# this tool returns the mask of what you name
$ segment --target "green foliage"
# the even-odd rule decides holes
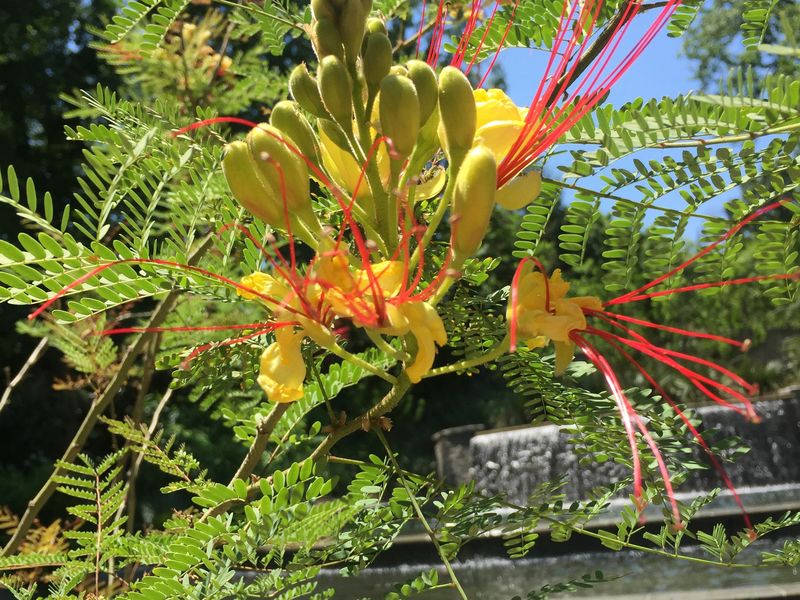
[[[752,48],[760,44],[763,40],[771,12],[777,4],[777,0],[749,0],[744,3],[743,22],[742,27],[743,43],[746,48]]]
[[[102,420],[119,450],[98,461],[85,454],[58,464],[52,483],[73,502],[66,510],[76,521],[58,535],[70,550],[12,552],[0,559],[0,571],[19,571],[52,578],[51,597],[114,596],[134,600],[177,598],[329,598],[335,592],[319,585],[322,568],[337,567],[342,576],[354,576],[370,566],[413,523],[424,528],[446,568],[471,541],[499,535],[512,561],[534,554],[544,532],[560,544],[580,534],[614,551],[628,549],[681,558],[686,540],[696,540],[708,558],[691,557],[707,564],[733,564],[752,541],[748,531],[698,530],[693,519],[717,491],[679,505],[684,529],[643,530],[638,499],[622,506],[609,528],[595,530],[595,522],[631,482],[624,480],[593,490],[589,498],[567,503],[561,480],[544,484],[519,506],[467,484],[450,489],[431,475],[403,470],[389,445],[390,415],[408,429],[427,419],[425,395],[438,402],[451,391],[426,380],[402,408],[400,382],[419,336],[391,334],[392,322],[373,327],[370,347],[355,315],[339,318],[336,343],[319,340],[289,301],[277,308],[241,299],[234,286],[245,274],[289,269],[276,254],[285,237],[249,216],[233,199],[221,169],[224,147],[239,131],[221,123],[186,132],[187,124],[228,114],[259,115],[285,94],[285,73],[268,65],[294,66],[297,38],[312,22],[308,7],[291,2],[222,2],[218,11],[184,0],[140,0],[124,3],[101,34],[100,52],[126,81],[121,91],[100,85],[62,98],[82,124],[66,126],[67,137],[85,149],[72,203],[60,205],[9,166],[0,176],[0,202],[11,207],[26,230],[0,244],[0,300],[19,305],[35,305],[63,291],[51,319],[20,326],[22,332],[49,339],[70,369],[83,375],[78,386],[111,410]],[[702,222],[700,243],[712,243],[752,210],[776,199],[795,198],[800,174],[800,83],[795,76],[738,68],[718,92],[599,106],[568,131],[545,158],[563,154],[569,161],[543,183],[541,196],[497,235],[519,258],[558,253],[576,287],[595,293],[630,290],[684,262],[694,242],[685,235],[692,221]],[[546,420],[565,431],[583,464],[611,461],[631,467],[631,452],[614,398],[597,390],[593,366],[574,360],[565,377],[553,377],[553,358],[547,350],[507,352],[508,261],[489,243],[485,253],[464,263],[455,290],[437,306],[449,339],[430,375],[486,376],[479,367],[495,370],[537,424]],[[796,202],[740,232],[671,281],[714,282],[742,276],[799,272],[800,240]],[[699,423],[691,410],[680,415],[637,376],[625,392],[656,440],[675,484],[701,466],[692,458],[689,426]],[[288,406],[267,402],[257,382],[259,357],[275,338],[269,326],[281,309],[305,335],[298,364],[307,370],[303,397]],[[564,3],[557,0],[519,2],[506,46],[551,47]],[[466,51],[467,60],[483,60],[496,51],[515,5],[502,4],[492,22],[483,21]],[[145,480],[171,496],[146,533],[133,533],[139,465]],[[643,502],[667,506],[665,485],[647,442],[636,437],[644,478]],[[206,457],[185,416],[197,413],[212,451],[246,453],[234,475],[214,472],[219,456]],[[748,0],[744,32],[751,46],[768,40],[771,2]],[[402,598],[456,585],[431,569],[395,586],[387,598]],[[425,249],[422,283],[448,273],[447,229]],[[361,461],[331,454],[331,445],[352,433],[364,449],[376,433],[386,452]],[[785,317],[798,300],[798,281],[782,280],[761,283],[764,295]],[[312,207],[334,227],[344,222],[343,212],[320,177],[312,182]],[[578,579],[545,585],[525,597],[544,598],[611,580],[597,571]],[[395,36],[412,13],[410,4],[390,0],[374,3]],[[684,311],[699,321],[725,303],[724,293],[709,289]],[[687,0],[671,19],[670,34],[681,35],[691,26],[703,3]],[[789,541],[781,549],[761,553],[761,563],[794,566],[800,561],[799,545]],[[295,245],[290,268],[305,274],[317,232]],[[790,514],[754,525],[757,537],[797,525],[800,515]],[[186,40],[205,35],[198,51],[218,59],[210,72],[191,57]],[[137,337],[127,352],[102,332],[119,327]],[[19,599],[34,596],[23,578],[1,581]],[[709,435],[711,451],[742,452],[739,443]],[[421,221],[432,221],[436,198],[413,207]],[[599,23],[606,24],[623,2],[605,2]],[[86,444],[94,422],[84,421],[74,450]],[[559,199],[563,190],[575,191],[575,200],[562,211]],[[648,311],[676,311],[667,301],[654,301]],[[123,589],[100,574],[108,572],[131,584]],[[464,3],[451,8],[458,24],[465,18]],[[764,48],[785,57],[789,45]],[[709,214],[724,200],[727,216]],[[659,151],[658,159],[641,157],[644,151]],[[407,50],[414,39],[396,42]]]

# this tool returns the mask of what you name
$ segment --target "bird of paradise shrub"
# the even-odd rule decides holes
[[[66,287],[38,309],[33,316],[106,269],[124,263],[145,264],[199,275],[231,287],[245,300],[260,303],[270,315],[262,322],[235,326],[247,334],[221,343],[226,346],[272,333],[276,339],[262,352],[258,382],[271,402],[283,404],[303,398],[306,373],[303,345],[308,343],[362,367],[392,384],[397,393],[381,407],[380,415],[392,409],[410,383],[465,367],[463,363],[433,369],[437,348],[447,343],[447,333],[436,307],[482,244],[496,202],[513,211],[535,200],[542,182],[538,172],[526,170],[570,128],[599,103],[672,15],[681,0],[665,1],[647,31],[622,56],[616,56],[632,19],[642,10],[641,2],[629,1],[598,35],[604,1],[565,2],[545,70],[529,107],[519,108],[500,90],[475,89],[467,78],[501,9],[499,0],[488,13],[474,0],[456,50],[447,66],[439,68],[447,17],[444,0],[439,2],[426,59],[396,64],[385,24],[370,16],[369,0],[313,0],[311,38],[320,63],[314,76],[303,63],[294,69],[287,83],[293,99],[274,106],[269,124],[228,117],[203,120],[174,133],[180,135],[220,122],[245,125],[249,133],[226,146],[223,168],[231,193],[250,214],[267,224],[274,233],[264,247],[243,227],[238,228],[261,250],[266,268],[237,281],[195,266],[155,259],[128,259],[101,264]],[[651,344],[628,324],[737,344],[734,340],[634,319],[608,310],[613,306],[671,293],[758,280],[751,278],[655,292],[649,290],[711,249],[714,244],[673,271],[647,285],[604,303],[596,298],[571,298],[558,271],[549,278],[535,260],[523,260],[511,286],[508,338],[489,353],[470,362],[474,366],[498,357],[521,336],[532,349],[555,343],[557,372],[567,366],[577,346],[601,371],[618,406],[633,454],[635,497],[641,498],[641,468],[635,433],[640,432],[659,464],[677,524],[680,518],[665,463],[655,443],[625,395],[607,358],[586,338],[596,335],[634,365],[676,410],[703,447],[708,448],[698,432],[631,352],[639,352],[673,367],[709,398],[754,417],[747,397],[753,390],[745,381],[718,364]],[[377,347],[403,364],[391,375],[373,367],[343,348],[335,323],[344,318],[363,329]],[[339,210],[328,223],[311,199],[313,188],[325,190]],[[451,241],[444,257],[437,257],[433,239],[449,211]],[[687,367],[685,361],[705,366],[733,381],[741,391]],[[301,242],[313,250],[313,258],[300,262],[296,248]],[[517,2],[510,5],[503,40],[512,26]],[[188,360],[219,344],[205,344],[194,350]],[[214,331],[225,327],[159,328]],[[142,329],[118,328],[105,333],[132,333]],[[599,329],[589,321],[609,324],[614,331]],[[763,209],[730,230],[728,238]],[[429,202],[429,212],[417,210],[421,199]],[[480,86],[498,56],[494,53]],[[276,236],[283,237],[287,249],[282,250]]]

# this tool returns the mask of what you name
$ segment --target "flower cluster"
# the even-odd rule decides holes
[[[603,7],[603,0],[565,1],[547,65],[529,107],[520,108],[498,89],[474,89],[468,78],[502,3],[498,0],[491,11],[474,0],[451,64],[438,68],[448,11],[444,0],[439,2],[427,56],[397,64],[385,23],[370,15],[370,0],[312,0],[311,40],[319,62],[313,74],[304,63],[294,69],[287,83],[292,97],[273,106],[268,123],[255,123],[236,118],[219,118],[192,124],[175,135],[223,121],[248,126],[246,137],[227,144],[222,167],[232,195],[253,216],[270,226],[269,247],[262,247],[264,269],[234,281],[195,267],[154,259],[129,259],[99,266],[57,294],[35,314],[84,281],[119,262],[152,264],[198,272],[232,287],[243,299],[261,304],[270,316],[262,323],[242,326],[253,331],[226,344],[274,332],[274,341],[262,351],[258,383],[272,402],[287,403],[303,398],[306,375],[304,348],[307,343],[370,369],[342,346],[336,324],[343,319],[362,329],[377,347],[403,363],[395,374],[372,371],[394,385],[404,378],[414,384],[431,373],[438,349],[449,339],[436,307],[483,242],[495,205],[514,211],[536,200],[541,188],[541,174],[532,164],[601,100],[676,10],[680,0],[663,1],[651,26],[623,57],[613,55],[643,3],[628,1],[603,30],[604,44],[598,52],[589,51]],[[732,344],[742,343],[705,332],[694,332],[636,319],[610,310],[617,305],[708,287],[757,281],[758,277],[655,291],[656,287],[712,249],[713,244],[677,268],[642,287],[605,302],[596,297],[572,297],[559,270],[549,276],[535,258],[522,261],[513,280],[508,310],[508,346],[514,351],[518,337],[532,350],[554,343],[557,375],[564,371],[578,348],[601,371],[620,411],[633,454],[636,497],[641,497],[641,471],[636,432],[646,441],[661,469],[669,497],[673,497],[667,467],[655,443],[625,394],[608,359],[589,339],[594,336],[636,367],[678,413],[703,447],[708,447],[690,422],[632,353],[639,353],[675,369],[707,397],[755,419],[748,397],[754,387],[721,365],[655,345],[631,325]],[[450,238],[445,254],[433,252],[431,243],[449,212]],[[312,193],[326,194],[339,209],[333,213],[320,211]],[[312,250],[313,258],[300,262],[295,248],[300,242]],[[185,26],[182,35],[185,43],[206,43]],[[767,209],[763,209],[744,220],[716,244],[720,243]],[[509,32],[517,5],[514,1],[504,34]],[[482,23],[486,32],[480,40],[473,39]],[[713,371],[710,376],[699,372],[698,365]],[[676,523],[681,519],[673,499]],[[111,333],[137,331],[128,327]],[[418,209],[424,199],[429,210]]]

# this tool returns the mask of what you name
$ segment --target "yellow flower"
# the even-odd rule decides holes
[[[503,91],[498,89],[478,89],[473,91],[477,112],[477,125],[474,146],[482,145],[492,152],[497,163],[501,163],[524,128],[528,108],[517,107]],[[539,195],[541,184],[541,175],[536,171],[520,176],[509,182],[497,191],[496,200],[503,207],[510,210],[517,210],[527,205]]]
[[[261,272],[255,272],[242,278],[241,284],[245,289],[237,288],[237,294],[245,299],[249,300],[264,299],[249,290],[276,300],[276,302],[280,302],[288,297],[290,290],[286,285],[267,273]]]
[[[517,332],[530,349],[545,347],[550,341],[554,342],[556,358],[555,372],[560,375],[572,360],[574,353],[574,345],[569,336],[571,332],[585,329],[587,324],[583,308],[598,310],[602,308],[602,302],[594,296],[580,297],[566,297],[570,285],[562,279],[560,269],[556,269],[549,279],[541,272],[532,270],[532,265],[527,263],[519,280],[517,295],[518,299],[516,315],[512,314],[512,308],[509,304],[507,317],[510,324],[515,316]]]
[[[298,298],[284,283],[267,273],[257,272],[242,278],[242,284],[254,292],[238,290],[239,295],[247,299],[259,299],[255,292],[271,297],[291,298],[291,304],[285,300],[278,308],[269,307],[278,318],[283,307],[292,307],[291,319],[296,322],[297,328],[286,327],[277,331],[276,340],[262,353],[259,384],[273,402],[290,402],[301,398],[306,371],[300,348],[303,337],[309,337],[322,347],[330,349],[337,343],[328,325],[334,317],[350,318],[355,326],[371,329],[385,335],[396,336],[413,335],[417,351],[405,370],[412,383],[417,383],[432,367],[438,347],[447,343],[447,335],[441,319],[433,306],[421,300],[391,302],[403,289],[404,277],[408,276],[403,261],[381,261],[370,265],[371,277],[366,269],[352,268],[345,252],[331,250],[320,254],[306,286],[302,286],[304,299]]]
[[[302,332],[296,332],[288,327],[276,331],[276,341],[269,345],[262,354],[260,362],[260,374],[257,380],[258,384],[265,392],[270,401],[280,403],[292,402],[302,398],[304,393],[303,384],[305,377],[306,369],[301,350],[301,344],[304,336]]]

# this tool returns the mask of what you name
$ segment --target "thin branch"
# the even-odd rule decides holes
[[[408,483],[404,472],[399,465],[395,456],[382,430],[378,427],[375,432],[385,449],[391,464],[394,468],[399,481],[404,489],[411,504],[420,522],[425,530],[444,565],[454,587],[458,592],[462,599],[469,600],[459,581],[453,569],[451,564],[442,548],[436,535],[425,517],[413,491],[411,489]]]
[[[44,337],[39,342],[14,378],[8,384],[0,400],[0,414],[10,401],[11,396],[16,387],[21,383],[31,369],[43,355],[49,343],[49,337]]]
[[[253,472],[255,468],[258,464],[265,450],[270,437],[276,426],[290,405],[289,403],[276,403],[268,415],[258,423],[256,435],[245,457],[236,472],[232,477],[232,481],[238,479],[247,480]]]
[[[130,371],[144,347],[154,334],[150,333],[143,333],[138,335],[126,351],[121,361],[117,372],[107,385],[102,394],[98,396],[60,460],[64,463],[72,463],[85,443],[100,417],[127,380]],[[58,485],[54,477],[63,473],[61,468],[57,466],[35,497],[29,502],[27,508],[11,538],[2,551],[4,557],[14,553],[22,542],[36,517],[55,491]],[[166,319],[182,291],[176,290],[169,293],[154,311],[147,328],[157,327]],[[212,245],[215,234],[211,233],[206,236],[189,258],[188,263],[195,264]]]

